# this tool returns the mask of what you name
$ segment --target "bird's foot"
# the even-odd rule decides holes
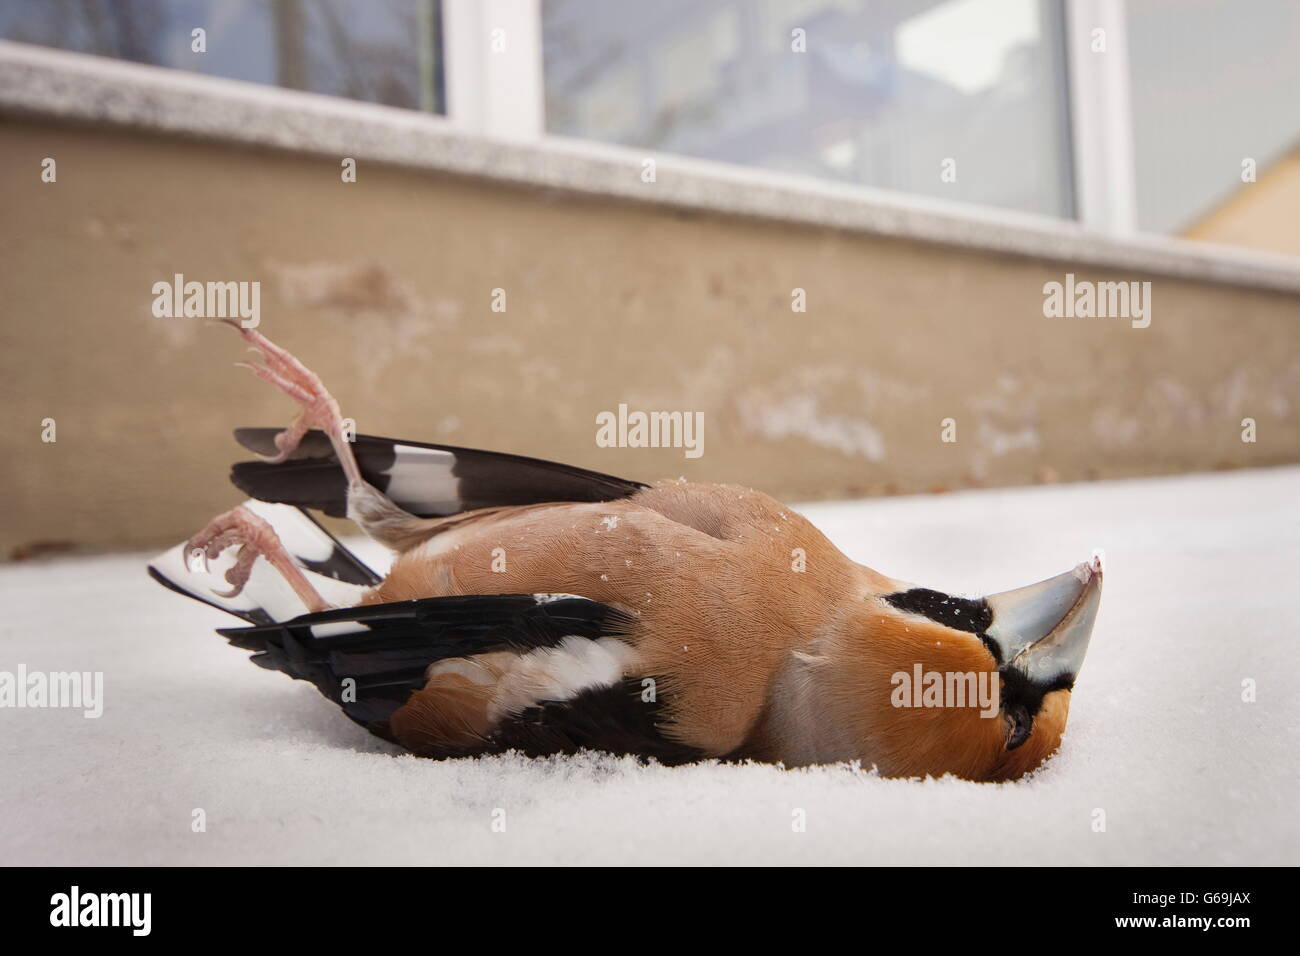
[[[216,517],[201,531],[188,540],[185,551],[187,555],[202,555],[212,560],[231,547],[239,547],[235,562],[225,573],[225,579],[233,587],[228,591],[213,591],[221,597],[235,597],[244,590],[257,557],[262,556],[281,574],[311,612],[327,610],[331,607],[315,589],[285,549],[278,536],[269,523],[243,506],[239,506]]]
[[[300,405],[301,410],[292,423],[274,439],[278,455],[261,457],[271,463],[281,463],[290,457],[310,428],[319,428],[327,434],[351,487],[361,483],[362,477],[350,444],[338,403],[325,387],[320,378],[290,352],[274,343],[255,329],[244,328],[233,322],[229,322],[261,357],[263,363],[243,362],[237,364],[254,372],[258,377],[280,389]]]

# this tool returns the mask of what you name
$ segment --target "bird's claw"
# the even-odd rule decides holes
[[[239,547],[235,562],[224,574],[225,580],[233,587],[228,591],[213,589],[213,593],[225,598],[235,597],[242,592],[251,574],[253,565],[258,556],[281,548],[278,537],[266,521],[241,505],[214,518],[205,528],[189,539],[184,548],[188,554],[201,553],[209,560],[217,558],[230,547]]]

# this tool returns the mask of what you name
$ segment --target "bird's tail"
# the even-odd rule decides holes
[[[166,587],[257,625],[285,621],[303,614],[307,609],[282,576],[262,560],[255,563],[247,584],[239,594],[229,597],[216,592],[230,589],[223,576],[234,560],[233,549],[217,559],[206,560],[201,553],[187,553],[184,542],[156,557],[148,566],[149,575]],[[281,542],[322,597],[337,605],[356,604],[364,590],[379,584],[382,578],[306,513],[294,506],[250,500],[243,505],[271,524]]]

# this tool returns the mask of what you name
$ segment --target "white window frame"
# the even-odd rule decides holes
[[[1126,0],[1065,0],[1065,30],[1068,94],[1075,195],[1075,218],[1087,227],[1113,235],[1130,236],[1138,232],[1136,182],[1127,34]],[[1093,50],[1098,40],[1105,45],[1103,50]]]
[[[447,117],[463,130],[491,137],[528,140],[542,137],[545,133],[540,0],[442,0],[444,75]]]

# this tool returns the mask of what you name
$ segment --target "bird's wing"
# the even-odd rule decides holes
[[[441,517],[484,508],[554,502],[598,502],[626,498],[645,488],[645,484],[562,464],[510,454],[362,435],[351,443],[364,478],[401,508],[418,517]],[[243,462],[233,465],[231,481],[252,498],[317,509],[336,517],[347,517],[347,483],[326,435],[314,429],[305,436],[295,453],[285,463]],[[242,428],[235,431],[236,439],[247,449],[268,457],[277,453],[274,440],[279,428]]]
[[[336,609],[304,615],[282,622],[219,630],[234,646],[254,651],[253,662],[314,684],[323,694],[335,702],[355,721],[387,737],[385,723],[413,692],[425,687],[429,665],[450,658],[468,658],[497,651],[520,653],[556,647],[569,638],[597,639],[624,635],[633,624],[628,615],[604,604],[573,595],[496,594],[440,597]]]

